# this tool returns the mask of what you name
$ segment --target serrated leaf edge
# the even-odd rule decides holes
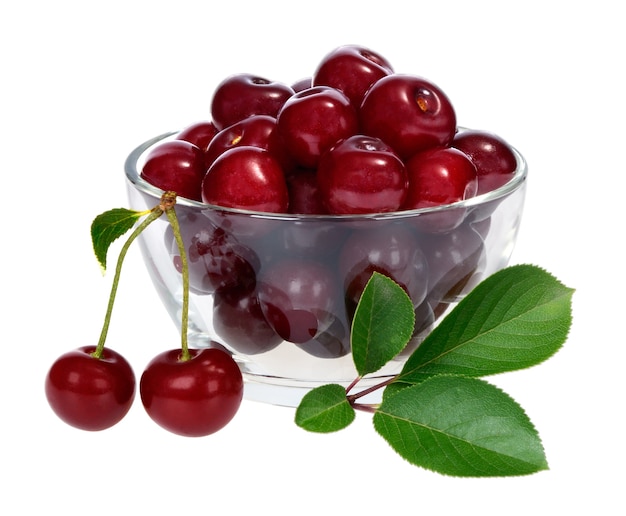
[[[506,267],[495,273],[491,277],[498,275],[500,272],[514,270],[512,269],[531,268],[544,273],[564,289],[562,295],[550,299],[546,304],[553,303],[566,297],[569,299],[570,308],[568,317],[564,319],[567,323],[567,328],[563,336],[561,343],[553,349],[551,353],[547,355],[539,362],[527,366],[503,370],[497,373],[490,373],[489,375],[525,369],[538,365],[556,354],[566,342],[570,332],[573,319],[571,301],[575,289],[566,286],[552,274],[543,268],[535,265],[523,264]],[[401,382],[402,378],[412,374],[430,364],[437,361],[443,357],[460,349],[493,331],[493,328],[484,332],[476,334],[472,339],[466,340],[435,356],[409,371],[402,370],[397,376],[397,380]],[[429,345],[429,341],[436,339],[439,332],[444,331],[437,326],[424,340],[420,345],[420,348]],[[454,311],[463,310],[467,303],[466,300],[471,296],[471,292],[454,307],[452,312],[446,316],[446,320]],[[532,311],[540,309],[543,305],[538,304],[531,310],[524,312],[525,315]],[[488,376],[489,374],[480,373],[474,377]],[[509,324],[516,319],[511,319],[506,321]],[[521,279],[514,284],[518,284],[524,279]],[[406,362],[410,364],[410,356]],[[512,282],[510,288],[514,288]],[[404,382],[412,384],[415,382]],[[418,348],[415,352],[420,352]]]
[[[516,474],[509,474],[503,475],[494,472],[490,474],[480,475],[456,475],[420,464],[411,461],[396,450],[383,434],[379,430],[377,423],[385,422],[375,416],[379,414],[387,416],[394,419],[401,419],[411,424],[416,424],[415,422],[407,419],[403,419],[381,411],[385,403],[392,399],[406,389],[419,388],[423,386],[421,381],[419,384],[407,384],[405,389],[401,389],[385,398],[377,409],[372,420],[375,431],[384,439],[398,456],[408,463],[414,466],[449,477],[466,478],[507,477],[509,478],[526,476],[543,471],[550,470],[545,453],[545,449],[541,436],[536,427],[524,408],[508,393],[501,388],[481,378],[462,375],[442,374],[438,374],[424,380],[424,382],[443,377],[454,378],[463,378],[482,382],[490,386],[510,399],[517,406],[521,413],[526,418],[530,430],[532,430],[537,440],[543,454],[545,464],[536,468],[533,472]],[[470,441],[464,441],[469,445],[475,447]],[[430,429],[434,431],[441,433],[440,429]],[[456,436],[452,436],[454,439],[463,440]],[[425,428],[429,428],[424,425],[420,425]]]
[[[345,395],[345,388],[338,384],[326,384],[315,388],[305,394],[296,410],[294,418],[296,425],[305,430],[315,433],[331,433],[345,428],[351,424],[355,418],[355,413],[354,409],[349,403]],[[328,388],[332,386],[333,388],[340,387],[344,395],[342,399],[337,402],[327,406],[325,408],[314,415],[303,420],[300,416],[302,412],[302,402],[306,403],[308,398],[320,392],[321,389]],[[352,416],[347,423],[339,427],[335,427],[330,430],[320,430],[308,427],[307,423],[323,417],[330,412],[343,405],[346,405],[352,409],[351,416]]]

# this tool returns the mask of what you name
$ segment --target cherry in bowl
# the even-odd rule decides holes
[[[331,382],[347,384],[356,378],[350,348],[350,322],[361,291],[372,272],[383,272],[403,286],[412,300],[420,322],[411,345],[413,349],[447,309],[457,303],[476,282],[506,265],[513,248],[520,223],[525,193],[526,165],[521,155],[514,150],[517,166],[510,181],[496,190],[477,195],[453,197],[454,192],[476,189],[476,164],[460,150],[450,146],[443,154],[459,166],[458,180],[450,185],[451,197],[434,206],[407,206],[414,193],[408,187],[400,209],[372,213],[331,213],[330,208],[319,213],[321,180],[311,168],[295,167],[285,174],[275,158],[264,161],[270,151],[245,145],[225,152],[214,163],[218,163],[229,153],[248,153],[255,158],[241,160],[231,175],[224,166],[221,186],[210,189],[212,194],[255,197],[255,188],[246,189],[228,177],[243,172],[255,176],[250,163],[275,165],[273,178],[284,186],[272,188],[273,181],[265,182],[262,196],[278,192],[275,198],[283,199],[272,211],[250,203],[248,208],[223,205],[218,197],[210,203],[180,197],[177,204],[182,232],[193,260],[192,268],[198,267],[190,297],[190,346],[201,348],[214,341],[223,346],[239,364],[245,381],[245,398],[293,406],[314,386]],[[144,258],[156,288],[175,322],[179,319],[181,303],[181,276],[167,221],[156,220],[140,237]],[[155,145],[174,136],[164,135],[140,145],[127,159],[126,172],[130,204],[138,210],[153,206],[161,194],[138,174],[143,161]],[[372,144],[367,152],[392,154],[402,162],[407,176],[416,173],[418,157],[402,160],[397,153]],[[386,365],[379,375],[394,374],[402,365],[402,356]],[[389,166],[382,173],[402,184],[402,168]],[[289,212],[289,199],[298,199],[299,213]],[[376,137],[364,135],[356,140],[373,142]],[[440,223],[438,228],[426,223],[429,218]],[[423,158],[437,151],[419,151]]]

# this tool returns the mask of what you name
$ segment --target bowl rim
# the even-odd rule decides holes
[[[329,220],[346,220],[350,221],[399,219],[413,217],[424,214],[443,212],[453,209],[459,209],[476,207],[507,196],[520,188],[527,181],[528,169],[527,162],[521,153],[513,146],[509,145],[515,156],[517,163],[517,167],[513,176],[508,182],[498,188],[470,198],[452,203],[441,205],[410,210],[368,214],[348,214],[344,215],[326,214],[300,214],[263,212],[233,208],[210,204],[181,197],[177,197],[177,204],[202,210],[210,210],[227,213],[246,215],[256,218],[303,221],[310,220],[320,221]],[[139,191],[152,196],[157,200],[161,197],[164,191],[150,184],[140,176],[138,164],[146,152],[154,145],[176,135],[179,131],[170,131],[148,139],[133,149],[127,157],[124,164],[125,175],[128,181]],[[458,127],[459,131],[469,130],[464,127]]]

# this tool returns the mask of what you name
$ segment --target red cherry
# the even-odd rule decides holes
[[[341,90],[351,101],[355,107],[359,107],[366,92],[375,81],[394,72],[392,66],[383,56],[365,47],[356,45],[345,45],[335,49],[325,56],[318,66],[312,78],[312,84],[316,86],[325,85]]]
[[[243,73],[229,76],[220,83],[214,92],[211,105],[212,120],[219,130],[223,129],[249,116],[261,114],[275,117],[286,100],[294,94],[293,89],[285,84],[269,80],[265,78],[250,74]]]
[[[287,100],[277,116],[278,131],[287,151],[299,166],[312,169],[316,168],[321,155],[339,140],[350,136],[356,133],[358,129],[358,120],[357,113],[350,101],[342,92],[333,88],[322,86],[316,86],[295,94]]]
[[[454,148],[437,148],[424,151],[413,156],[406,164],[410,186],[408,195],[405,204],[405,209],[413,209],[429,207],[457,202],[475,196],[477,187],[477,175],[476,168],[466,155]]]
[[[407,195],[408,181],[404,164],[389,145],[377,138],[361,135],[354,135],[338,143],[321,157],[317,171],[317,178],[322,198],[329,211],[334,214],[359,214],[389,212],[398,210],[402,205]]]
[[[142,401],[148,415],[159,425],[169,431],[180,435],[193,437],[209,435],[219,430],[231,421],[239,409],[243,396],[243,380],[241,372],[237,364],[228,353],[216,348],[208,348],[199,350],[190,350],[191,358],[185,361],[180,360],[181,350],[175,349],[163,352],[150,361],[142,375],[140,382],[140,392]]]
[[[256,279],[256,271],[259,267],[259,258],[251,249],[240,243],[228,232],[207,222],[203,228],[193,235],[189,242],[187,251],[188,261],[190,290],[202,294],[212,293],[221,288],[246,287],[254,286]],[[182,267],[177,244],[173,241],[172,248],[172,253],[177,270],[182,273]]]
[[[64,354],[53,363],[46,377],[45,384],[45,391],[48,402],[58,417],[68,424],[82,430],[97,431],[111,427],[120,421],[128,412],[134,399],[136,382],[132,368],[120,354],[106,347],[99,359],[92,356],[97,346],[85,346]]]
[[[271,264],[260,271],[258,281],[258,297],[263,313],[271,326],[284,340],[296,343],[303,343],[314,339],[329,327],[335,316],[337,302],[340,297],[337,288],[337,280],[334,274],[320,262],[300,259],[284,259]]]
[[[495,189],[503,185],[511,179],[517,168],[517,160],[513,151],[506,141],[493,133],[477,130],[465,130],[458,133],[451,142],[451,146],[464,152],[476,166],[478,177],[478,195]]]
[[[205,154],[208,167],[225,151],[236,147],[249,146],[258,147],[266,150],[276,157],[284,169],[291,168],[291,161],[287,156],[277,132],[276,118],[266,115],[253,115],[218,132],[206,148]]]
[[[214,297],[213,322],[214,329],[221,339],[237,352],[252,355],[269,351],[282,342],[282,338],[277,335],[267,321],[264,316],[259,303],[256,289],[252,288],[234,288],[216,290]]]
[[[415,155],[405,163],[409,179],[408,195],[402,209],[407,210],[425,208],[453,203],[467,199],[476,195],[477,187],[477,177],[476,168],[466,155],[454,148],[445,147],[426,150]],[[436,232],[447,231],[459,225],[463,220],[467,211],[460,208],[437,212],[433,212],[417,218],[415,222],[418,228],[425,231]]]
[[[352,316],[367,282],[375,271],[391,278],[404,288],[415,306],[419,305],[425,297],[428,285],[428,268],[425,257],[419,246],[415,232],[407,226],[398,224],[385,224],[374,227],[367,226],[362,229],[355,229],[353,233],[346,241],[341,251],[338,264],[341,277],[344,278],[344,286],[348,313]]]
[[[430,147],[445,146],[452,140],[456,131],[456,116],[450,100],[440,88],[428,80],[417,76],[401,74],[392,74],[384,77],[375,82],[367,92],[360,107],[360,120],[362,129],[366,134],[380,138],[392,147],[402,159],[407,159],[414,154]]]
[[[176,134],[176,139],[187,141],[194,144],[202,150],[204,150],[212,139],[218,132],[212,121],[199,121],[185,127]]]
[[[154,186],[162,190],[176,192],[179,196],[194,200],[201,200],[201,183],[206,171],[204,159],[204,154],[200,148],[188,141],[175,139],[170,141],[164,141],[154,146],[148,153],[141,172],[141,177]]]
[[[250,146],[234,147],[223,153],[216,159],[208,170],[202,183],[202,200],[206,203],[226,207],[264,212],[284,213],[288,212],[288,192],[284,173],[277,159],[264,149]]]

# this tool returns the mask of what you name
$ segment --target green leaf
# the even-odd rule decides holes
[[[354,363],[360,376],[377,371],[400,352],[404,348],[411,337],[413,331],[415,319],[414,309],[410,299],[402,287],[389,278],[375,271],[370,278],[362,294],[356,309],[352,325],[351,343]]]
[[[340,430],[348,426],[355,419],[355,411],[347,400],[345,388],[338,384],[326,384],[309,391],[302,399],[296,411],[295,420],[297,425],[309,431],[321,433],[328,433]]]
[[[436,374],[451,374],[477,377],[526,368],[538,364],[553,355],[567,339],[572,319],[571,300],[574,290],[565,286],[543,269],[532,265],[516,265],[503,269],[483,281],[464,298],[427,337],[408,359],[397,379],[401,382],[417,383]]]
[[[373,418],[375,429],[390,445],[395,451],[412,464],[447,475],[473,477],[526,475],[548,468],[542,444],[533,425],[521,407],[508,395],[496,387],[480,379],[456,376],[436,376],[385,397]]]
[[[97,216],[93,221],[91,227],[91,234],[94,252],[103,271],[106,270],[106,260],[108,249],[113,242],[133,227],[138,218],[148,213],[121,208],[117,208],[105,212]]]

